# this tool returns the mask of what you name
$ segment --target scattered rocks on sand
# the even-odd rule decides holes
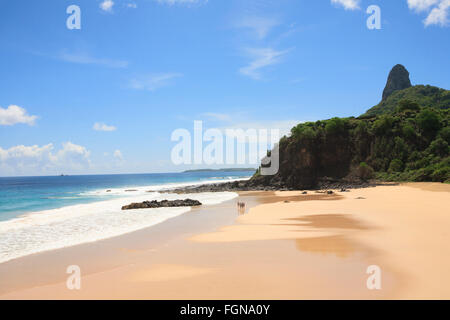
[[[361,197],[357,197],[356,199],[358,200],[365,199],[367,198]]]
[[[167,189],[155,190],[161,192],[165,192],[179,194],[186,194],[210,192],[227,192],[250,191],[297,191],[306,189],[306,187],[295,188],[295,187],[290,188],[280,184],[261,184],[255,183],[251,181],[238,181],[221,183],[200,185],[201,186],[191,186],[174,189]],[[377,185],[384,185],[384,183],[373,183],[365,182],[361,183],[343,182],[335,182],[325,181],[327,182],[322,182],[316,186],[317,190],[316,193],[327,193],[327,190],[340,190],[345,189],[348,193],[350,189],[373,187]],[[305,190],[302,194],[308,194]],[[314,187],[308,190],[315,190]],[[156,192],[154,191],[146,191],[149,192]]]
[[[200,206],[203,204],[202,203],[196,200],[188,199],[184,199],[186,200],[175,200],[171,201],[167,200],[159,201],[154,200],[152,201],[145,201],[141,203],[133,203],[129,205],[125,206],[122,207],[122,210],[141,209],[155,208],[170,207],[175,207]]]
[[[330,190],[316,190],[315,193],[324,194],[330,194],[328,195],[334,194],[334,191]]]

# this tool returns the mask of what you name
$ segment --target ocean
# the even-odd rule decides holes
[[[248,179],[254,173],[249,171],[206,171],[180,173],[105,175],[34,177],[0,177],[0,263],[34,253],[90,242],[117,236],[151,226],[190,211],[190,207],[130,210],[122,211],[121,207],[132,202],[141,202],[146,200],[181,199],[188,197],[199,201],[206,205],[216,204],[235,198],[237,194],[229,192],[203,193],[188,195],[177,195],[156,191],[186,186]]]

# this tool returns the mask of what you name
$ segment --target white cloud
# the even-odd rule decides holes
[[[179,73],[161,73],[157,74],[152,74],[139,78],[132,79],[130,82],[130,87],[134,89],[143,90],[154,91],[162,87],[170,85],[171,81],[176,78],[182,77],[183,75]]]
[[[119,150],[115,150],[113,154],[113,157],[119,160],[123,160],[123,156],[121,151]]]
[[[84,53],[72,53],[64,52],[57,57],[57,58],[64,61],[73,63],[82,64],[91,64],[100,65],[113,68],[126,68],[128,65],[128,61],[120,60],[116,60],[105,58],[97,58],[93,57],[88,54]]]
[[[447,26],[449,23],[449,18],[450,4],[450,0],[442,0],[437,7],[433,8],[423,23],[427,26],[437,24],[435,25]]]
[[[137,8],[137,4],[135,3],[127,3],[126,6],[127,8],[131,8],[136,9]]]
[[[359,5],[360,1],[361,0],[331,0],[332,3],[335,4],[343,6],[346,10],[353,10],[360,9]]]
[[[98,122],[94,124],[93,129],[96,131],[102,131],[109,132],[117,130],[117,129],[115,126],[111,126],[104,123]]]
[[[280,62],[281,57],[286,54],[289,50],[283,51],[277,51],[271,48],[261,48],[257,49],[247,49],[247,54],[254,59],[248,66],[244,67],[239,70],[241,74],[248,76],[256,80],[262,79],[261,78],[260,68],[261,69]]]
[[[34,125],[37,116],[32,115],[28,115],[26,110],[16,105],[11,105],[6,109],[0,108],[0,125],[11,126],[17,124],[23,124]]]
[[[426,12],[427,16],[423,22],[425,26],[435,25],[446,26],[450,23],[449,22],[450,0],[407,0],[408,6],[411,10],[418,12]]]
[[[427,16],[423,22],[425,26],[436,25],[444,26],[448,26],[449,22],[450,0],[406,0],[408,5],[409,9],[419,13],[422,12],[426,12]],[[342,6],[347,10],[353,10],[360,9],[359,2],[360,4],[360,0],[331,0],[332,3]]]
[[[8,149],[4,149],[0,147],[0,161],[3,162],[11,160],[19,160],[26,161],[26,159],[33,159],[37,160],[45,158],[52,159],[54,158],[50,156],[53,147],[52,143],[44,146],[40,147],[36,145],[32,146],[28,146],[20,145],[12,147]]]
[[[273,18],[259,17],[246,17],[236,23],[235,26],[239,28],[246,28],[252,30],[256,34],[259,39],[264,39],[270,31],[271,29],[280,24],[278,20]]]
[[[81,170],[90,166],[90,153],[85,147],[68,142],[64,142],[60,150],[54,153],[54,147],[52,143],[42,146],[35,145],[31,146],[18,145],[7,149],[0,148],[0,174],[23,174],[38,175],[78,170]]]
[[[71,166],[81,166],[81,167],[85,164],[89,164],[90,151],[88,151],[85,147],[78,145],[74,144],[70,142],[63,143],[63,148],[58,151],[55,156],[54,161],[60,165],[65,165],[69,164]]]
[[[407,1],[409,8],[418,11],[424,11],[428,10],[433,6],[439,2],[441,0],[407,0]]]
[[[110,12],[111,14],[112,10],[113,6],[114,6],[114,2],[111,0],[104,0],[104,1],[100,3],[99,7],[104,11],[106,12]]]

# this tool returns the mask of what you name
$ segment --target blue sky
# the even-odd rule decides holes
[[[278,128],[285,132],[297,122],[341,116],[357,116],[379,102],[389,70],[397,63],[405,65],[410,72],[412,84],[431,84],[448,89],[450,85],[449,0],[203,0],[60,0],[56,1],[0,0],[0,176],[21,175],[157,172],[179,171],[186,168],[172,165],[170,154],[175,143],[170,140],[171,134],[177,128],[193,129],[193,120],[203,120],[205,127]],[[381,9],[381,30],[369,30],[366,25],[368,5],[378,5]],[[66,7],[74,4],[81,8],[81,30],[68,30]]]

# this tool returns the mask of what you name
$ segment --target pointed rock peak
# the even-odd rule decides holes
[[[382,101],[386,100],[393,92],[411,87],[412,86],[409,77],[409,73],[405,67],[401,64],[397,64],[397,65],[393,67],[389,74],[388,78],[387,83],[383,92]]]

